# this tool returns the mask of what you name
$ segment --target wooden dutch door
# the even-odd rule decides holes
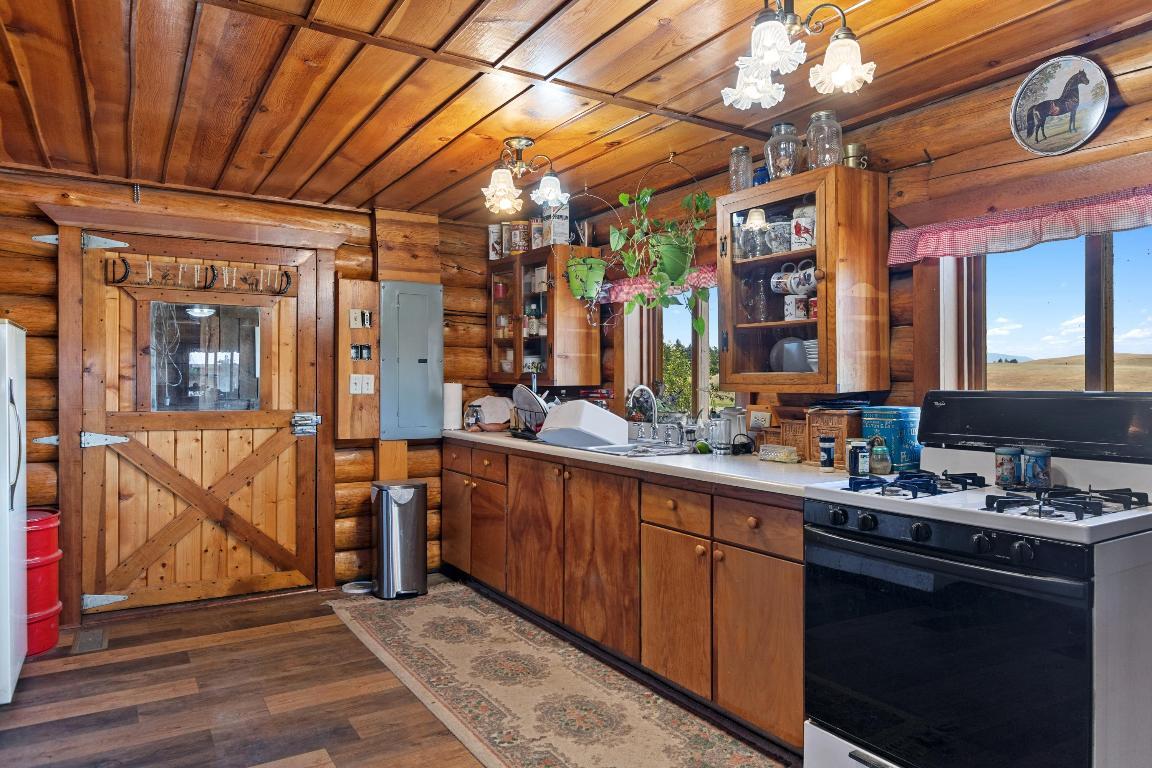
[[[84,370],[83,395],[83,589],[87,610],[154,605],[311,585],[315,578],[316,436],[303,423],[316,411],[316,254],[313,250],[110,233],[91,233],[129,245],[107,250],[89,245],[83,254]],[[111,595],[128,598],[105,606]]]

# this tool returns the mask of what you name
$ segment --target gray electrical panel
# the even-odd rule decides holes
[[[443,290],[441,285],[398,281],[381,282],[381,300],[379,316],[380,342],[380,440],[432,438],[441,436],[443,417]]]

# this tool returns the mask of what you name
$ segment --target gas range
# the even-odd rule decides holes
[[[1152,506],[1148,497],[1152,484],[1152,469],[1145,465],[1098,461],[1053,458],[1054,485],[1049,489],[1000,488],[988,483],[993,474],[992,452],[925,447],[921,457],[922,470],[881,477],[869,475],[806,487],[805,498],[857,508],[954,523],[1081,544],[1091,544],[1152,529]]]

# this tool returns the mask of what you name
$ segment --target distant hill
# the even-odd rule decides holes
[[[987,387],[994,390],[1083,390],[1085,383],[1084,370],[1085,364],[1084,355],[1024,361],[1021,357],[1021,365],[1005,364],[989,365],[987,369]],[[1118,391],[1152,392],[1152,354],[1115,353],[1114,388]]]
[[[1032,358],[1026,356],[1001,353],[988,353],[987,360],[989,363],[1002,362],[1006,360],[1015,360],[1020,363],[1032,361]]]

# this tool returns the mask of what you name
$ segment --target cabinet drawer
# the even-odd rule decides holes
[[[712,500],[710,495],[701,493],[677,489],[650,483],[643,483],[641,494],[641,517],[644,521],[677,529],[702,536],[710,536],[712,522]]]
[[[714,538],[722,541],[799,561],[803,559],[803,515],[801,511],[743,501],[717,496],[714,500]]]
[[[471,474],[471,467],[472,449],[453,443],[445,443],[443,450],[443,469],[458,472],[469,475]]]
[[[476,449],[472,450],[472,473],[474,477],[484,479],[503,484],[507,482],[507,455],[490,451]]]

